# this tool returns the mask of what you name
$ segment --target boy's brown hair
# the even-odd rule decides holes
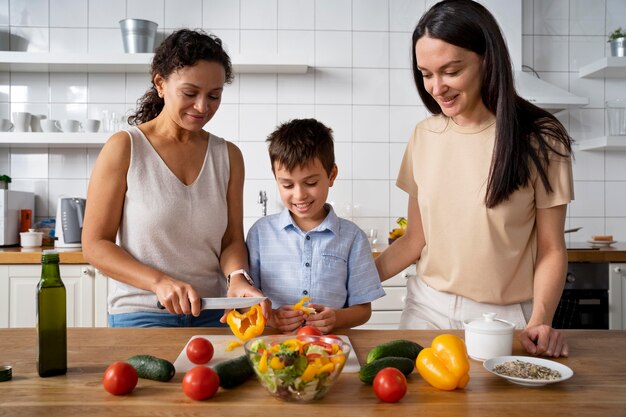
[[[335,164],[334,147],[332,130],[314,118],[309,119],[294,119],[281,125],[269,135],[266,141],[269,145],[269,154],[273,172],[275,173],[275,162],[289,171],[297,167],[306,166],[318,157],[328,176]]]

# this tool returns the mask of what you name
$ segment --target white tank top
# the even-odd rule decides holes
[[[191,185],[186,185],[173,174],[138,127],[132,127],[127,131],[131,141],[131,158],[127,176],[127,186],[121,222],[117,237],[117,243],[136,259],[177,279],[192,284],[201,297],[218,297],[226,295],[226,282],[219,265],[222,238],[227,226],[227,202],[226,198],[230,172],[227,142],[211,133],[203,166],[197,179]],[[143,311],[158,311],[156,294],[110,279],[109,284],[109,314]]]

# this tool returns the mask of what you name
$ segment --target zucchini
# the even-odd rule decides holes
[[[139,378],[149,379],[153,380],[166,382],[171,380],[175,374],[175,369],[173,364],[167,360],[148,355],[136,355],[125,361],[136,369]]]
[[[235,387],[247,381],[250,377],[254,375],[254,371],[246,355],[242,355],[242,356],[219,363],[213,366],[213,370],[218,374],[220,382],[220,387],[228,389]]]
[[[424,348],[420,345],[412,341],[400,339],[402,340],[395,340],[381,344],[373,348],[369,351],[366,360],[366,364],[378,359],[385,357],[405,357],[414,361],[415,361],[419,353]]]
[[[361,381],[367,384],[372,384],[377,373],[384,368],[391,367],[398,369],[406,376],[412,373],[412,372],[415,367],[415,362],[409,358],[401,357],[384,357],[373,361],[362,366],[359,372],[359,377]]]

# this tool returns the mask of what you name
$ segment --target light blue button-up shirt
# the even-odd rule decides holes
[[[310,297],[312,303],[319,304],[338,309],[354,305],[368,303],[385,295],[373,259],[366,235],[359,227],[350,221],[338,217],[330,205],[325,205],[329,211],[327,216],[321,224],[305,233],[293,222],[289,212],[286,208],[280,213],[261,218],[248,231],[247,242],[250,260],[250,273],[256,285],[272,302],[273,308],[297,303],[304,296]]]

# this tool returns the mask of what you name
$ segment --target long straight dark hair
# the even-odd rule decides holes
[[[471,51],[481,56],[483,60],[481,98],[487,109],[496,116],[495,142],[485,196],[485,204],[490,209],[507,200],[513,192],[529,183],[531,176],[531,169],[534,164],[546,190],[553,192],[546,173],[551,152],[566,158],[571,155],[571,139],[563,125],[551,114],[518,96],[515,90],[511,61],[506,44],[495,18],[485,7],[472,0],[444,0],[436,4],[423,15],[413,32],[412,65],[414,80],[418,91],[427,109],[434,114],[442,114],[441,107],[425,88],[422,75],[417,66],[415,47],[417,41],[425,35]]]

